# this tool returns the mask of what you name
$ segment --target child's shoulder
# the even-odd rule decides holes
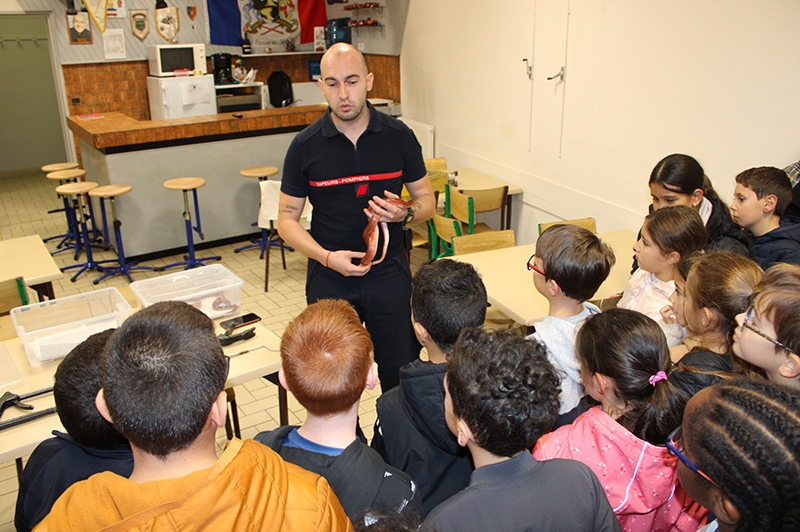
[[[785,262],[795,264],[800,264],[800,219],[788,216],[781,219],[781,225],[771,231],[753,239],[754,254],[759,265],[765,268],[776,262]]]

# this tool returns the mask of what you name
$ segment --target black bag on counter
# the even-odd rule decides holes
[[[290,76],[283,71],[275,71],[270,74],[267,81],[268,87],[270,104],[275,108],[285,107],[294,102],[293,97],[292,82]]]

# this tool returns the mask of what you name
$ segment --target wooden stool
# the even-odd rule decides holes
[[[256,166],[245,168],[239,171],[241,176],[248,178],[256,178],[260,181],[268,180],[268,178],[279,173],[279,168],[272,166]],[[256,247],[260,248],[260,259],[264,258],[265,252],[267,245],[273,245],[269,238],[268,232],[266,228],[261,228],[261,237],[252,239],[250,244],[234,249],[235,253]],[[259,222],[255,222],[250,225],[257,226]],[[276,247],[279,244],[275,242]]]
[[[42,172],[46,174],[51,172],[74,169],[79,167],[79,164],[75,162],[64,162],[62,163],[54,163],[42,166],[41,168]]]
[[[62,238],[61,242],[57,245],[56,249],[60,251],[63,249],[75,249],[74,259],[77,260],[80,252],[80,248],[73,245],[66,246],[66,243],[71,240],[74,242],[79,235],[73,233],[72,228],[77,226],[76,220],[71,219],[78,207],[76,201],[72,201],[72,208],[70,208],[70,201],[64,197],[64,211],[67,218],[68,229],[67,233],[46,238],[45,242],[58,238]],[[85,170],[78,168],[69,168],[71,169],[58,170],[47,173],[46,178],[63,184],[81,181],[85,181]],[[92,241],[96,241],[100,239],[100,235],[95,221],[92,202],[88,199],[88,204],[89,218],[92,222],[92,231],[93,237]],[[107,242],[103,242],[103,246],[94,246],[105,250],[108,249]],[[58,212],[63,209],[57,209],[49,212]]]
[[[82,246],[86,254],[87,262],[68,266],[61,268],[62,272],[75,268],[79,268],[79,271],[70,279],[73,283],[85,271],[92,269],[104,272],[106,269],[99,264],[111,261],[94,261],[89,236],[84,208],[85,202],[89,201],[87,192],[99,186],[96,182],[86,181],[79,181],[61,185],[56,188],[57,193],[64,196],[73,196],[77,202],[78,208],[78,212],[75,216],[75,220],[80,230],[79,237],[76,242],[77,245]]]
[[[79,179],[84,179],[85,171],[77,168],[77,163],[56,163],[49,165],[43,166],[42,169],[46,174],[46,179],[57,181],[61,184],[77,181]],[[74,208],[70,209],[70,200],[65,196],[61,196],[64,204],[62,208],[50,210],[48,214],[59,212],[64,212],[67,220],[67,233],[53,236],[43,239],[44,242],[60,238],[61,240],[55,249],[60,250],[70,240],[74,241],[77,235],[73,233],[73,229],[76,225],[72,218],[74,214]],[[78,257],[78,250],[76,249],[75,261]],[[73,249],[73,247],[69,247],[65,249]]]
[[[199,266],[203,266],[205,261],[217,260],[221,260],[221,256],[213,256],[199,259],[195,257],[194,243],[192,230],[194,229],[198,234],[202,241],[204,237],[202,232],[197,189],[205,185],[205,179],[194,177],[183,177],[164,181],[163,186],[169,190],[180,190],[183,194],[184,206],[183,219],[184,217],[187,238],[188,254],[183,261],[171,264],[160,268],[162,270],[177,266],[185,265],[184,269],[188,269]],[[191,218],[191,213],[189,207],[188,192],[192,191],[197,224],[193,229]]]
[[[109,243],[108,226],[105,207],[105,200],[109,199],[112,215],[112,220],[118,260],[113,262],[118,262],[117,268],[106,269],[105,273],[92,282],[96,284],[109,277],[119,274],[124,274],[131,283],[132,279],[129,272],[133,270],[145,270],[156,271],[155,267],[137,265],[136,261],[127,263],[124,253],[123,245],[121,237],[121,222],[117,216],[115,204],[115,197],[129,193],[133,188],[129,185],[123,185],[117,184],[115,185],[100,186],[89,191],[89,196],[92,197],[100,198],[101,212],[105,241]]]

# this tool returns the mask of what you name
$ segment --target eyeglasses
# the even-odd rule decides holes
[[[797,354],[796,352],[774,338],[761,331],[750,323],[754,315],[754,306],[751,304],[746,310],[741,329],[743,332],[745,327],[777,346],[791,353]]]
[[[546,276],[545,272],[539,267],[534,264],[534,260],[536,255],[534,253],[529,259],[527,263],[527,267],[528,271],[534,271],[544,276]]]
[[[709,476],[698,468],[683,454],[682,435],[682,425],[679,425],[668,437],[666,441],[666,446],[670,454],[678,458],[689,469],[715,486],[719,487]]]

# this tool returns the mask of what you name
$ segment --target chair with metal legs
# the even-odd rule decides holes
[[[205,179],[194,177],[184,177],[167,180],[162,185],[169,190],[178,190],[183,192],[184,208],[183,216],[185,224],[188,248],[188,255],[185,256],[185,260],[164,266],[159,269],[163,270],[178,266],[185,266],[184,270],[200,266],[204,266],[206,261],[212,261],[221,260],[221,256],[213,256],[202,258],[196,258],[195,254],[193,234],[193,230],[197,232],[202,241],[204,237],[202,230],[198,200],[197,189],[205,185]],[[193,227],[189,205],[188,194],[189,190],[192,192],[197,225]]]
[[[261,227],[261,238],[252,239],[251,243],[234,249],[235,253],[256,247],[260,248],[260,253],[259,258],[263,260],[267,245],[280,245],[283,253],[282,242],[272,239],[271,241],[267,229]],[[272,166],[257,166],[242,169],[240,173],[243,177],[250,178],[257,178],[259,182],[266,181],[272,176],[278,174],[279,168]],[[259,222],[255,222],[251,225],[256,226]]]

